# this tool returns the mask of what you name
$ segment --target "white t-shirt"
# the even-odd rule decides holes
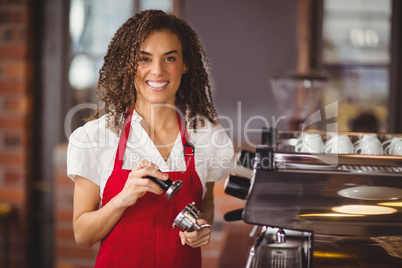
[[[106,115],[100,118],[89,122],[75,130],[70,136],[67,154],[67,175],[74,181],[77,174],[90,180],[100,186],[100,197],[102,198],[105,185],[113,169],[119,138],[112,130],[106,127]],[[225,131],[220,124],[212,124],[206,120],[204,127],[198,126],[196,132],[188,128],[189,140],[195,147],[195,153],[194,157],[196,170],[200,178],[203,189],[203,195],[206,191],[206,182],[216,181],[228,175],[230,168],[233,164],[234,149],[232,142]],[[147,160],[157,165],[162,172],[182,171],[186,170],[185,162],[183,154],[183,147],[180,134],[179,132],[172,150],[166,163],[152,141],[140,124],[142,117],[134,110],[131,123],[131,127],[123,162],[123,169],[130,170],[135,167],[140,160]]]

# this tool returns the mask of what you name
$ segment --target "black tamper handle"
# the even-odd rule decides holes
[[[151,180],[157,184],[165,191],[167,191],[172,184],[173,182],[169,178],[166,180],[165,181],[155,177],[151,176],[144,176],[147,178]]]
[[[176,195],[181,188],[183,184],[184,183],[180,180],[173,181],[168,178],[167,180],[162,180],[152,176],[145,176],[145,178],[147,178],[159,185],[165,192],[165,196],[168,200],[172,198],[175,194]]]

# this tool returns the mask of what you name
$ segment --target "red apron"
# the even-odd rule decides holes
[[[180,180],[184,182],[180,191],[168,201],[164,194],[158,195],[147,193],[137,201],[135,205],[127,208],[118,222],[107,237],[102,240],[96,262],[95,267],[138,267],[142,268],[155,267],[201,267],[201,249],[181,245],[178,228],[172,229],[172,225],[175,218],[190,202],[194,201],[197,207],[201,208],[202,194],[202,186],[195,168],[193,148],[185,146],[188,134],[186,128],[182,128],[180,117],[178,116],[181,137],[185,152],[186,171],[180,172],[167,172],[171,181]],[[121,133],[113,170],[104,188],[102,206],[106,205],[110,200],[122,190],[131,170],[122,170],[123,158],[130,129],[132,113],[131,109],[126,121],[125,131]]]

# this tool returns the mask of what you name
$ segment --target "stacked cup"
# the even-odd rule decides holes
[[[295,148],[295,152],[321,153],[332,154],[350,154],[373,155],[384,155],[382,154],[391,155],[402,156],[402,136],[390,138],[381,143],[376,134],[372,133],[363,134],[357,141],[353,143],[348,135],[344,134],[334,134],[327,139],[325,143],[319,133],[314,133],[302,132],[300,136],[296,141]]]
[[[402,137],[393,137],[383,142],[382,145],[384,149],[384,153],[387,155],[394,155],[401,156],[402,154]]]
[[[375,155],[382,155],[384,154],[383,147],[379,139],[378,139],[376,134],[370,134],[365,134],[358,140],[354,143],[354,151],[356,154]]]
[[[324,144],[321,135],[317,133],[311,133],[303,132],[298,139],[295,147],[295,151],[298,152],[321,153],[325,152],[324,151]]]
[[[324,148],[324,152],[328,154],[353,154],[354,152],[354,148],[352,143],[348,135],[335,135],[326,141]]]

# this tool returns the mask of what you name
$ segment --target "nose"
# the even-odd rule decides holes
[[[161,74],[163,71],[163,67],[161,61],[156,61],[158,60],[154,61],[153,62],[151,72],[156,75]]]

